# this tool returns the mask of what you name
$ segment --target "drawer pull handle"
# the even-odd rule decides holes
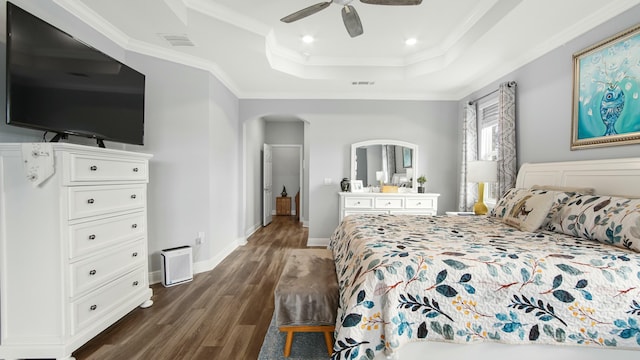
[[[90,234],[92,235],[89,235],[88,239],[90,240],[94,240],[96,239],[96,235],[94,234]]]
[[[132,284],[132,286],[138,286],[139,284],[139,282],[138,281],[134,281]]]
[[[139,170],[136,166],[134,169],[133,167],[133,172],[138,172]]]
[[[423,203],[419,202],[415,205],[419,206]]]
[[[93,276],[96,275],[97,271],[94,269],[90,271],[89,274],[89,275]]]
[[[356,204],[356,205],[360,205],[361,204],[359,200]]]
[[[386,206],[387,205],[391,205],[391,202],[387,202]]]
[[[90,167],[90,170],[93,171],[97,171],[98,167],[97,169],[97,166],[94,165]]]
[[[136,229],[138,225],[136,224],[132,224],[131,228],[132,227],[134,229]]]
[[[131,197],[131,199],[136,199],[137,198],[136,194],[132,194]]]
[[[97,305],[93,304],[95,305],[91,305],[90,308],[91,311],[95,311],[97,309]]]
[[[87,202],[89,204],[94,204],[95,200],[93,199],[88,199]]]
[[[137,257],[138,255],[137,251],[136,253],[135,251],[133,254],[132,252],[132,257]]]

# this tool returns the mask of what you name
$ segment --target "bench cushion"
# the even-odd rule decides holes
[[[275,290],[275,304],[276,322],[278,326],[312,326],[335,325],[339,294],[335,265],[331,251],[326,249],[294,249],[290,253]]]

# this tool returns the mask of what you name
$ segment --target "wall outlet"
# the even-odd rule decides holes
[[[203,232],[199,232],[198,231],[197,236],[195,241],[196,245],[202,245],[205,241],[205,233]]]

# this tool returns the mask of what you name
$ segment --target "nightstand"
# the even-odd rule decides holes
[[[289,197],[277,197],[276,200],[276,215],[291,215],[291,198]]]

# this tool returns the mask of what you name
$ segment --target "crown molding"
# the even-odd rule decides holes
[[[445,45],[440,48],[434,48],[403,58],[375,58],[371,59],[353,58],[346,60],[329,57],[309,57],[280,45],[273,31],[265,24],[212,2],[203,0],[172,0],[182,2],[189,8],[265,38],[265,55],[274,69],[302,78],[311,79],[347,79],[351,78],[402,79],[423,75],[443,68],[457,58],[462,49],[477,39],[479,30],[486,30],[495,24],[497,14],[486,16],[496,10],[503,15],[517,6],[522,0],[509,1],[504,4],[496,0],[479,4],[471,16],[445,40]],[[124,50],[138,53],[207,71],[217,78],[238,98],[255,99],[360,99],[421,100],[459,100],[577,37],[627,10],[639,4],[639,0],[611,0],[604,10],[583,19],[577,24],[554,36],[544,43],[530,50],[517,59],[507,64],[492,67],[491,71],[481,73],[475,78],[469,80],[468,85],[453,91],[433,93],[412,93],[374,94],[359,91],[338,94],[329,92],[305,93],[244,92],[215,62],[133,39],[78,0],[52,0],[55,4],[108,38]]]
[[[121,31],[80,1],[74,0],[53,0],[53,2],[66,11],[82,21],[124,49],[128,47],[130,37]]]

